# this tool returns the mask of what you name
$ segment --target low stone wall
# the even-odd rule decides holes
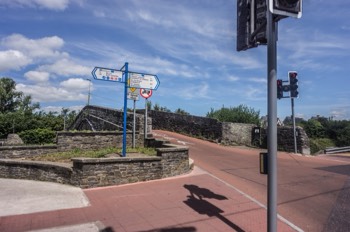
[[[44,154],[47,154],[57,152],[57,146],[55,145],[40,145],[36,146],[6,146],[0,147],[0,159],[8,158],[8,159],[29,158]]]
[[[6,178],[26,179],[55,182],[65,184],[69,184],[83,188],[88,188],[123,184],[149,180],[159,179],[164,177],[168,177],[186,173],[190,170],[189,161],[188,148],[175,145],[163,145],[163,147],[157,149],[157,156],[153,157],[139,157],[133,158],[125,157],[92,159],[94,158],[76,158],[72,159],[73,166],[62,164],[47,162],[40,162],[6,159],[0,159],[0,178]]]
[[[123,133],[114,131],[115,132],[57,132],[57,147],[58,151],[67,151],[76,149],[87,150],[95,150],[108,147],[122,147]],[[136,139],[136,146],[140,147],[144,147],[144,141],[143,134],[136,133],[135,137]],[[127,142],[127,146],[132,146],[132,133],[128,132],[126,140]]]
[[[73,171],[70,165],[66,165],[64,164],[47,162],[31,161],[20,160],[6,159],[0,159],[0,177],[2,178],[25,179],[41,181],[46,181],[59,183],[64,184],[71,184],[71,180],[73,175]]]

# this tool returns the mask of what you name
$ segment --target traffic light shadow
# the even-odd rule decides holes
[[[190,194],[184,202],[185,204],[200,214],[205,214],[209,216],[210,217],[216,217],[233,229],[236,231],[240,232],[244,232],[244,230],[237,225],[232,222],[221,214],[225,212],[224,211],[202,198],[204,198],[220,200],[227,200],[228,198],[222,195],[217,194],[208,189],[204,188],[201,188],[195,185],[184,185],[184,189],[185,187],[188,191],[189,189]]]

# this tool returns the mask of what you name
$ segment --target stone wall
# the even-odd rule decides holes
[[[73,166],[55,163],[30,161],[7,159],[0,159],[0,178],[7,178],[26,179],[55,182],[65,184],[69,184],[83,188],[99,187],[103,186],[116,185],[158,179],[177,175],[187,173],[190,169],[188,151],[189,148],[175,145],[168,145],[164,144],[162,147],[157,149],[157,156],[153,157],[139,157],[97,158],[72,158]]]
[[[294,152],[294,144],[293,127],[289,127],[286,126],[282,127],[278,127],[277,130],[277,141],[278,149],[279,151]],[[297,152],[306,155],[310,155],[310,144],[309,139],[305,131],[300,127],[296,127],[296,131],[297,137],[296,136],[297,144]],[[261,131],[261,147],[263,148],[267,148],[267,129],[262,128]]]
[[[190,115],[185,115],[167,112],[150,110],[149,114],[152,119],[152,129],[158,129],[172,131],[179,133],[187,134],[192,136],[199,137],[220,142],[222,137],[222,124],[218,120],[205,117],[194,116]]]
[[[252,131],[254,127],[256,127],[257,126],[253,124],[233,123],[225,122],[223,123],[222,124],[222,139],[221,143],[225,145],[241,145],[252,146]]]
[[[67,165],[63,164],[46,162],[32,161],[19,160],[7,159],[0,159],[0,178],[26,179],[33,180],[54,182],[64,184],[71,184],[72,180],[73,172],[72,168]]]
[[[124,114],[123,111],[113,109],[104,107],[90,105],[84,107],[80,112],[73,124],[69,126],[68,130],[77,130],[81,131],[81,130],[104,131],[123,131],[124,120],[123,119]],[[144,115],[140,114],[136,114],[135,118],[136,120],[135,126],[138,133],[144,133]],[[127,131],[132,131],[133,127],[133,113],[129,112],[127,114]]]
[[[226,122],[222,123],[215,119],[189,115],[185,115],[167,112],[150,110],[149,112],[149,118],[153,119],[147,123],[152,123],[152,128],[155,129],[166,130],[206,139],[227,145],[241,145],[265,148],[267,147],[267,135],[266,130],[262,129],[258,139],[254,132],[255,126],[251,124],[229,123]],[[279,150],[291,152],[294,152],[294,147],[293,130],[289,127],[278,127],[278,144]],[[305,154],[310,154],[309,140],[306,134],[302,128],[298,128],[298,152]],[[112,112],[114,110],[101,108],[101,111],[107,114]],[[94,106],[93,108],[96,112],[97,115],[100,107]],[[138,115],[144,115],[144,110],[138,110]],[[143,124],[143,117],[139,124]]]
[[[29,158],[44,154],[47,154],[57,152],[57,146],[55,145],[39,145],[37,146],[8,146],[0,147],[0,159],[8,158],[9,159],[25,158]]]
[[[57,132],[57,147],[58,151],[65,151],[77,149],[86,150],[96,150],[101,148],[112,147],[122,147],[123,136],[123,132],[109,132],[103,131],[105,132]],[[135,136],[136,142],[136,146],[140,147],[144,147],[144,139],[143,134],[136,133]],[[132,133],[128,132],[126,140],[127,142],[127,146],[132,147]]]

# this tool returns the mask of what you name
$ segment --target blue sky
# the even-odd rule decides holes
[[[34,102],[39,102],[43,110],[61,111],[62,107],[73,109],[81,109],[87,102],[89,82],[86,78],[92,79],[91,104],[120,109],[123,109],[123,84],[119,83],[94,80],[91,75],[92,69],[97,66],[119,69],[128,61],[130,71],[157,74],[161,84],[149,100],[173,111],[180,108],[194,115],[205,116],[211,108],[234,107],[243,104],[260,111],[260,116],[267,115],[267,47],[263,46],[240,52],[236,52],[236,0],[78,0],[0,0],[0,77],[11,77],[17,82],[17,89],[32,96]],[[308,0],[303,3],[303,15],[301,19],[286,18],[279,22],[278,48],[278,79],[287,80],[287,71],[296,70],[299,74],[299,98],[295,100],[295,114],[306,119],[318,115],[340,119],[350,119],[350,80],[348,74],[350,70],[350,21],[348,17],[350,13],[350,2],[346,0]],[[290,99],[278,100],[278,116],[283,119],[291,114]],[[137,101],[137,108],[144,108],[144,99]],[[128,101],[128,106],[132,108],[132,101]]]

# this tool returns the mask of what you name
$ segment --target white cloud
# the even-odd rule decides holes
[[[70,106],[68,107],[62,106],[47,106],[40,109],[41,110],[45,112],[55,112],[59,113],[62,112],[63,107],[64,108],[68,108],[70,112],[71,111],[75,111],[78,112],[85,106],[83,105],[78,105],[74,106]]]
[[[79,78],[72,78],[70,79],[69,79],[60,83],[60,87],[61,86],[67,89],[74,90],[84,90],[84,91],[88,89],[90,82],[90,81]]]
[[[236,76],[232,76],[232,75],[228,77],[228,80],[234,82],[240,80],[240,78]]]
[[[68,7],[69,1],[70,0],[53,0],[33,0],[34,3],[41,7],[46,8],[52,10],[64,10]]]
[[[210,99],[211,97],[209,93],[209,85],[206,83],[202,82],[202,83],[194,85],[187,85],[183,87],[180,89],[173,89],[172,91],[172,95],[176,96],[180,96],[182,98],[190,100],[193,99]]]
[[[51,10],[55,10],[60,11],[64,10],[68,7],[69,1],[70,0],[2,0],[2,3],[1,1],[0,6],[2,5],[12,7],[24,7],[41,8],[45,8]]]
[[[34,39],[30,39],[20,34],[13,34],[9,36],[2,39],[1,44],[10,49],[14,49],[22,52],[29,57],[34,58],[45,58],[58,57],[62,55],[67,55],[58,51],[63,47],[64,43],[63,39],[57,36],[47,37],[35,40]]]
[[[64,100],[65,101],[83,101],[87,99],[87,94],[85,93],[81,93],[79,90],[75,91],[71,90],[73,89],[58,88],[51,86],[29,85],[21,84],[17,84],[16,87],[17,90],[21,91],[27,95],[31,95],[33,99],[33,102],[57,102],[55,101],[62,102],[63,98]]]
[[[0,51],[0,71],[10,70],[14,69],[17,70],[31,63],[31,59],[25,55],[21,52],[16,50],[8,50],[6,51]]]
[[[58,75],[65,76],[75,75],[76,76],[82,76],[86,75],[91,76],[91,74],[92,68],[91,68],[77,64],[74,62],[70,60],[66,59],[62,59],[60,60],[59,60],[53,64],[47,65],[43,65],[39,66],[38,70],[43,71],[54,73]]]
[[[262,77],[258,78],[248,78],[248,82],[249,81],[257,83],[267,83],[267,78],[265,77]]]
[[[24,75],[27,79],[35,82],[46,82],[49,80],[50,74],[48,72],[32,71],[28,71],[30,72],[26,72]]]

